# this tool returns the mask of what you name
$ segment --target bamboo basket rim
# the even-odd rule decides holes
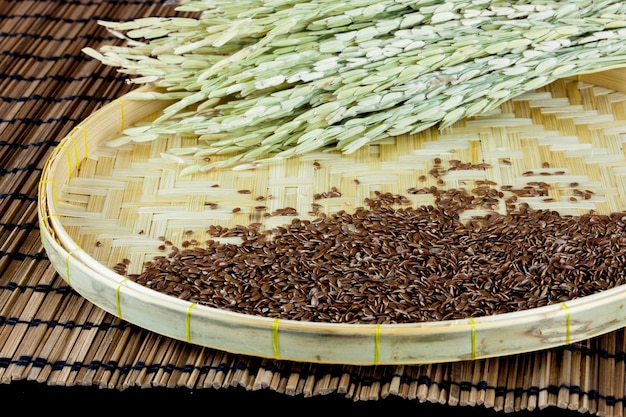
[[[38,210],[41,240],[53,266],[74,290],[97,306],[118,317],[154,332],[190,343],[235,353],[274,359],[319,363],[333,363],[349,365],[378,365],[435,363],[479,359],[523,353],[562,346],[603,334],[623,327],[626,323],[626,286],[621,286],[564,302],[525,310],[472,318],[413,323],[385,324],[356,324],[297,321],[242,314],[181,300],[155,291],[134,282],[98,262],[69,235],[57,210],[58,190],[95,146],[137,120],[157,112],[166,105],[162,102],[135,102],[122,96],[88,116],[63,138],[46,161],[39,184]],[[626,93],[626,70],[617,69],[600,73],[580,76],[580,81]],[[590,315],[604,315],[601,327],[589,319]]]

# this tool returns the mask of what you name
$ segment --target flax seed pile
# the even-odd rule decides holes
[[[155,290],[190,301],[225,310],[274,318],[335,323],[409,323],[485,316],[534,308],[582,297],[626,283],[626,213],[599,214],[592,212],[580,216],[562,215],[556,211],[531,209],[526,203],[515,204],[518,196],[546,196],[550,185],[542,182],[531,183],[521,189],[497,185],[489,181],[479,181],[471,191],[430,187],[408,189],[407,194],[432,193],[435,204],[412,207],[406,196],[378,192],[352,213],[343,211],[330,215],[319,213],[314,220],[300,220],[294,211],[291,223],[265,231],[259,222],[232,228],[212,226],[207,230],[213,236],[239,236],[243,243],[237,244],[207,240],[204,246],[187,244],[144,264],[143,273],[128,275],[134,281]],[[459,214],[472,208],[495,209],[503,201],[506,206],[506,214],[493,211],[461,221]],[[588,198],[590,191],[573,190],[581,198]],[[511,196],[503,200],[505,191]]]

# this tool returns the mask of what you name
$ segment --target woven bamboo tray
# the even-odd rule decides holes
[[[401,194],[438,158],[490,163],[491,169],[479,171],[481,179],[520,184],[533,180],[521,174],[541,167],[542,161],[557,161],[568,170],[552,188],[575,181],[594,192],[594,198],[576,204],[568,200],[566,186],[561,190],[564,197],[554,202],[530,201],[530,205],[576,215],[590,211],[609,213],[626,209],[626,157],[621,145],[626,138],[626,70],[619,69],[556,82],[548,87],[516,98],[487,115],[463,121],[443,131],[432,129],[409,138],[386,141],[346,156],[329,153],[308,155],[253,170],[223,169],[181,177],[182,165],[160,157],[164,150],[194,144],[193,139],[173,138],[112,148],[104,144],[134,122],[150,120],[165,106],[165,102],[133,101],[122,96],[88,117],[60,142],[45,165],[39,187],[39,215],[42,241],[52,264],[73,289],[99,307],[131,323],[169,337],[233,353],[297,361],[361,365],[435,363],[509,355],[561,346],[616,330],[626,325],[626,289],[622,286],[562,303],[526,310],[477,318],[408,324],[339,324],[286,320],[235,313],[177,299],[144,287],[113,271],[113,266],[125,259],[130,260],[128,273],[139,273],[143,263],[160,254],[161,235],[177,245],[190,237],[204,243],[208,224],[231,226],[251,223],[255,195],[271,195],[267,208],[295,207],[299,213],[308,213],[314,194],[338,186],[344,195],[323,201],[326,213],[361,206],[364,198],[377,191]],[[276,216],[253,219],[271,227],[292,220]],[[474,176],[446,179],[448,188],[478,178]],[[223,210],[207,209],[206,201],[217,202]],[[243,189],[252,190],[251,196],[237,192]],[[232,207],[242,208],[233,214]]]

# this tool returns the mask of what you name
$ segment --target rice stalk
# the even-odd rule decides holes
[[[157,119],[141,129],[125,131],[131,140],[142,141],[168,134],[197,135],[198,141],[193,156],[233,155],[220,163],[193,164],[184,173],[295,156],[322,149],[350,153],[384,138],[415,133],[436,125],[443,129],[467,117],[483,114],[516,96],[564,77],[626,66],[626,5],[619,1],[522,1],[514,2],[454,0],[444,2],[425,0],[352,0],[338,1],[250,0],[245,2],[215,1],[182,1],[176,10],[199,13],[199,17],[142,18],[125,22],[99,22],[126,42],[122,45],[105,45],[98,51],[85,47],[85,53],[107,65],[115,66],[134,83],[154,85],[158,92],[129,94],[129,98],[147,100],[174,100]],[[126,142],[115,138],[113,144]]]

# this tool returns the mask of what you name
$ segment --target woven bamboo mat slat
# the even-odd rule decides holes
[[[160,3],[147,1],[23,2],[0,1],[0,33],[8,34],[2,45],[0,65],[0,206],[0,383],[7,384],[20,379],[52,385],[93,385],[105,389],[122,390],[132,387],[166,387],[170,388],[272,390],[285,395],[310,397],[335,393],[359,401],[396,397],[415,402],[435,402],[455,406],[492,408],[507,413],[557,406],[584,413],[621,417],[624,413],[626,341],[622,330],[563,348],[517,356],[449,364],[376,367],[331,366],[277,361],[240,356],[173,341],[128,324],[99,310],[71,290],[48,263],[39,240],[36,218],[37,183],[45,158],[70,128],[99,107],[129,91],[130,87],[113,71],[85,58],[79,48],[113,39],[95,23],[98,18],[114,20],[171,13],[171,8]],[[558,118],[558,111],[547,117],[535,108],[518,103],[515,110],[553,125],[592,143],[600,138],[586,134],[574,120]],[[580,103],[592,101],[598,109],[625,108],[610,95],[582,89]],[[485,140],[506,140],[496,136]]]

